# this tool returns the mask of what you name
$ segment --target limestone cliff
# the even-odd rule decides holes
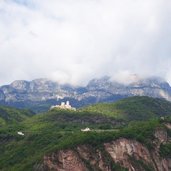
[[[170,142],[170,138],[167,133],[166,129],[162,128],[157,128],[154,134],[153,146],[150,148],[141,143],[137,141],[132,139],[120,138],[111,142],[107,142],[96,148],[90,145],[82,145],[75,147],[77,148],[71,149],[61,150],[44,156],[43,163],[40,168],[35,170],[48,171],[85,171],[94,170],[111,171],[115,170],[118,171],[122,170],[135,171],[171,171],[171,158],[165,158],[160,155],[160,145]],[[166,126],[169,130],[171,127],[171,125],[167,124]]]
[[[157,78],[150,78],[137,80],[134,82],[126,84],[120,83],[111,79],[110,77],[103,77],[99,79],[94,79],[90,81],[87,85],[83,86],[73,86],[69,84],[61,84],[52,80],[46,79],[38,79],[30,81],[19,80],[15,81],[8,85],[4,85],[0,87],[0,104],[13,106],[16,107],[21,107],[21,108],[30,106],[33,110],[38,104],[42,106],[43,105],[47,106],[47,102],[49,105],[46,109],[40,108],[42,109],[38,111],[46,111],[52,105],[56,105],[56,103],[60,104],[61,101],[65,100],[65,101],[69,100],[72,101],[73,106],[78,107],[86,106],[92,104],[99,102],[112,102],[126,97],[137,96],[147,96],[157,98],[163,98],[167,100],[171,101],[171,86],[165,81],[161,79]]]

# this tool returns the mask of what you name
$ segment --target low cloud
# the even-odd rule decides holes
[[[17,79],[26,79],[30,80],[35,78],[46,77],[62,82],[69,82],[73,84],[84,84],[90,79],[103,76],[108,75],[116,79],[125,81],[129,74],[137,74],[143,77],[156,75],[164,78],[171,83],[171,71],[170,67],[171,61],[171,35],[170,37],[171,29],[171,0],[135,0],[125,0],[121,1],[117,0],[77,0],[73,1],[69,0],[62,1],[58,0],[51,0],[50,2],[46,0],[1,0],[0,4],[0,78],[1,84],[5,84]]]

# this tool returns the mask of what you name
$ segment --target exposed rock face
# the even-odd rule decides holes
[[[131,96],[148,96],[153,97],[164,98],[171,101],[171,89],[170,85],[166,82],[158,78],[153,78],[138,80],[134,80],[134,82],[127,84],[122,84],[111,80],[110,77],[104,77],[100,79],[94,79],[89,82],[86,87],[77,87],[67,84],[62,85],[58,83],[51,80],[45,79],[38,79],[31,81],[25,81],[23,80],[15,81],[9,85],[3,86],[0,87],[0,101],[2,105],[2,102],[6,104],[15,106],[17,102],[18,107],[23,106],[29,104],[33,104],[36,102],[43,103],[48,101],[53,105],[61,102],[62,99],[66,100],[70,100],[75,107],[78,107],[94,103],[101,102],[109,102],[119,100],[119,99]]]
[[[91,169],[96,170],[100,169],[101,170],[106,171],[111,170],[110,165],[106,164],[105,158],[104,157],[101,151],[97,149],[98,150],[92,150],[94,149],[90,146],[87,146],[84,145],[77,147],[77,150],[79,154],[80,158],[81,158],[86,161],[89,162],[90,162]]]
[[[115,163],[119,164],[121,167],[126,168],[130,171],[145,171],[149,170],[160,171],[171,171],[171,158],[162,158],[159,152],[160,144],[168,142],[168,137],[167,132],[163,129],[160,128],[155,131],[154,135],[155,137],[153,149],[149,149],[138,141],[129,139],[121,138],[114,141],[102,144],[104,149],[95,149],[89,145],[83,145],[79,146],[73,150],[61,150],[57,152],[51,154],[44,157],[43,167],[38,170],[47,171],[51,170],[56,171],[85,171],[94,170],[113,171],[112,164]]]
[[[49,170],[66,171],[88,171],[84,164],[79,157],[76,152],[75,152],[71,150],[64,150],[62,151],[57,152],[59,153],[54,153],[50,156],[45,156],[44,159],[44,168],[45,170]]]
[[[5,97],[5,96],[3,92],[3,91],[0,90],[0,101],[3,101]]]
[[[146,162],[149,166],[152,162],[151,158],[150,153],[147,148],[142,145],[142,144],[138,142],[133,140],[129,140],[122,138],[120,139],[119,139],[110,143],[108,143],[104,144],[106,150],[110,155],[115,162],[120,164],[121,165],[126,168],[129,168],[130,171],[134,171],[136,166],[135,167],[133,162],[132,164],[132,158],[134,158],[137,160],[143,160],[145,164]],[[143,170],[144,169],[140,167],[139,169]]]
[[[72,150],[66,150],[60,151],[49,156],[45,156],[44,159],[44,163],[42,168],[38,170],[47,170],[66,171],[80,171],[99,170],[107,171],[111,170],[110,166],[108,166],[105,162],[104,158],[102,155],[101,151],[98,150],[94,151],[92,147],[88,146],[80,146],[76,148],[78,149]]]
[[[106,165],[103,156],[102,158],[102,153],[99,151],[94,151],[92,147],[88,146],[80,146],[75,150],[62,150],[49,156],[45,156],[44,159],[43,171],[44,170],[48,170],[67,171],[88,171],[91,169],[96,170],[101,169],[99,170],[107,171],[112,170],[109,168],[111,167]],[[89,162],[90,162],[89,166],[88,166],[84,163]]]

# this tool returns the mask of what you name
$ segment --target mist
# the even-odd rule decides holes
[[[85,85],[90,79],[107,75],[111,76],[113,79],[125,82],[131,74],[136,74],[142,77],[159,76],[171,83],[171,13],[171,0],[135,0],[78,0],[49,0],[0,0],[0,7],[0,84],[6,84],[18,79],[31,80],[37,78],[49,78],[64,83],[70,83],[76,85]]]

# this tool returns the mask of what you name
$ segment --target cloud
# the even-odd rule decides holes
[[[150,76],[155,75],[160,76],[166,79],[171,83],[171,71],[170,67],[171,61],[171,35],[170,37],[171,29],[171,0],[143,0],[125,0],[121,1],[117,0],[66,0],[62,1],[58,0],[51,0],[50,2],[46,0],[0,0],[0,7],[0,76],[1,84],[8,83],[17,79],[32,79],[42,77],[50,78],[62,82],[69,82],[73,84],[84,84],[90,79],[106,75],[110,75],[114,78],[119,79],[127,77],[128,73],[133,74],[135,73],[141,76]]]

